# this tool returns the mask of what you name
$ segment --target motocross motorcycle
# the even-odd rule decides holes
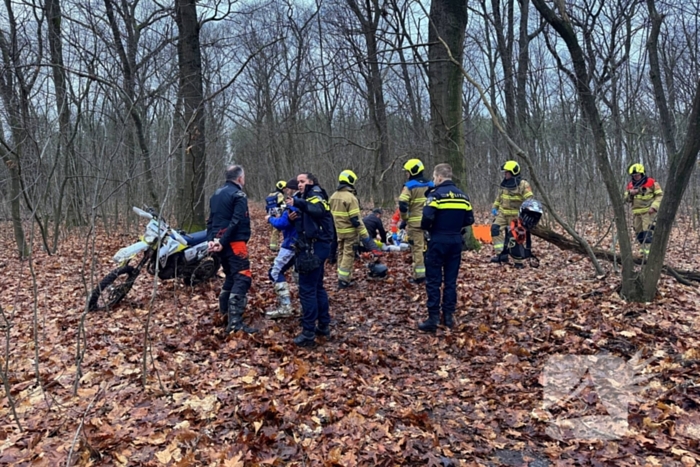
[[[193,286],[213,278],[220,267],[220,259],[215,255],[209,255],[206,231],[201,231],[189,234],[173,229],[152,209],[146,207],[147,211],[133,207],[136,214],[149,220],[144,234],[139,241],[118,251],[112,258],[119,266],[105,276],[91,293],[88,300],[88,309],[92,311],[110,309],[124,299],[131,289],[144,267],[152,275],[158,274],[159,279],[163,280],[181,278],[186,285]],[[129,264],[140,255],[142,255],[135,265]]]

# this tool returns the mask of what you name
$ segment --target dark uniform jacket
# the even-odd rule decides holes
[[[379,234],[382,243],[386,243],[387,239],[386,236],[386,232],[384,228],[382,220],[375,215],[374,213],[363,218],[363,222],[368,232],[369,236],[372,240],[376,239],[377,234]]]
[[[247,198],[239,185],[231,181],[226,181],[225,185],[217,190],[210,200],[210,215],[207,221],[207,239],[211,241],[215,238],[220,238],[221,245],[227,245],[231,242],[238,241],[249,241],[251,234],[251,230]]]
[[[300,211],[301,215],[295,222],[295,226],[301,242],[319,241],[324,242],[331,243],[335,236],[334,223],[328,202],[328,196],[325,190],[317,185],[306,185],[304,193],[295,195],[294,200],[294,206]]]
[[[437,186],[426,191],[426,203],[422,213],[421,229],[428,232],[430,241],[445,243],[462,243],[462,229],[474,223],[472,207],[467,196],[449,179]]]

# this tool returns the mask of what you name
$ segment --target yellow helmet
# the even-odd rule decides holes
[[[279,181],[275,184],[277,185],[275,185],[278,190],[283,190],[287,185],[286,181],[282,180]]]
[[[506,163],[500,168],[504,171],[509,171],[515,176],[517,176],[520,172],[520,168],[519,164],[515,161],[509,160],[511,161],[506,161]]]
[[[421,160],[417,159],[410,159],[404,164],[403,169],[407,171],[412,175],[416,175],[422,172],[425,168]]]
[[[355,182],[357,181],[357,177],[355,173],[353,171],[349,170],[344,170],[340,173],[339,177],[339,181],[344,182],[350,185],[350,186],[354,186]]]
[[[631,175],[637,174],[641,174],[643,175],[645,174],[645,170],[644,166],[640,163],[637,163],[630,165],[628,169],[628,173]]]

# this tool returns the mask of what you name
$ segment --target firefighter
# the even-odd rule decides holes
[[[397,245],[400,243],[399,238],[399,229],[398,227],[401,221],[400,214],[401,216],[401,211],[397,208],[393,214],[390,221],[390,229],[391,235],[390,237],[392,244]]]
[[[646,175],[644,166],[640,163],[635,163],[629,167],[628,172],[631,176],[631,180],[627,186],[624,197],[625,201],[632,203],[633,221],[633,225],[637,240],[640,244],[640,252],[644,255],[648,255],[653,236],[653,226],[656,214],[660,206],[663,196],[663,192],[659,183],[652,178]]]
[[[338,288],[343,289],[349,287],[351,283],[355,257],[353,246],[359,237],[363,246],[378,255],[380,254],[376,245],[370,238],[368,232],[360,218],[360,205],[355,193],[355,184],[358,177],[350,170],[343,170],[339,176],[339,184],[336,192],[331,196],[329,201],[331,213],[333,217],[338,243],[338,259],[337,263],[338,279]]]
[[[501,168],[504,173],[504,178],[500,185],[499,192],[497,197],[493,205],[492,214],[495,218],[491,228],[491,233],[493,240],[493,245],[496,256],[491,258],[491,263],[508,262],[508,255],[498,253],[503,251],[505,235],[506,230],[512,221],[518,217],[520,207],[524,200],[531,198],[533,194],[529,183],[521,178],[521,172],[520,165],[515,161],[506,161]],[[522,260],[516,260],[514,257],[515,262],[522,265]]]
[[[543,213],[542,205],[535,198],[531,198],[524,201],[519,210],[519,214],[517,218],[511,222],[506,232],[504,243],[504,247],[501,253],[503,255],[508,255],[514,258],[514,266],[517,268],[523,268],[524,266],[522,261],[527,258],[532,258],[530,265],[533,267],[539,267],[539,262],[531,250],[531,232],[536,226],[540,220]]]
[[[421,227],[425,232],[428,247],[426,255],[426,282],[428,319],[418,325],[420,331],[434,333],[440,321],[441,309],[444,326],[454,328],[454,316],[457,300],[457,289],[456,284],[461,261],[462,237],[466,228],[475,222],[469,198],[453,183],[451,166],[447,164],[439,164],[434,169],[433,178],[436,186],[426,192],[426,202],[422,212]],[[443,288],[441,301],[441,287]]]
[[[272,217],[279,217],[284,209],[284,190],[286,187],[286,181],[280,179],[275,186],[275,191],[269,194],[266,198],[266,210],[268,215]],[[272,226],[270,237],[269,247],[271,251],[276,252],[279,250],[280,231]]]
[[[424,253],[425,246],[423,233],[421,229],[421,222],[422,212],[426,199],[425,193],[429,188],[433,187],[433,183],[424,178],[424,164],[418,159],[410,159],[402,166],[407,175],[407,180],[399,197],[399,206],[401,221],[399,229],[406,228],[412,253],[414,271],[412,282],[421,283],[425,281],[426,270],[425,266]]]

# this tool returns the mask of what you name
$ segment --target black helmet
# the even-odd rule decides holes
[[[524,201],[521,206],[519,212],[519,217],[522,224],[527,230],[531,230],[535,228],[541,218],[543,211],[541,203],[534,199],[531,198]]]
[[[388,270],[387,266],[381,263],[373,262],[368,265],[369,273],[369,277],[374,278],[386,278]]]

